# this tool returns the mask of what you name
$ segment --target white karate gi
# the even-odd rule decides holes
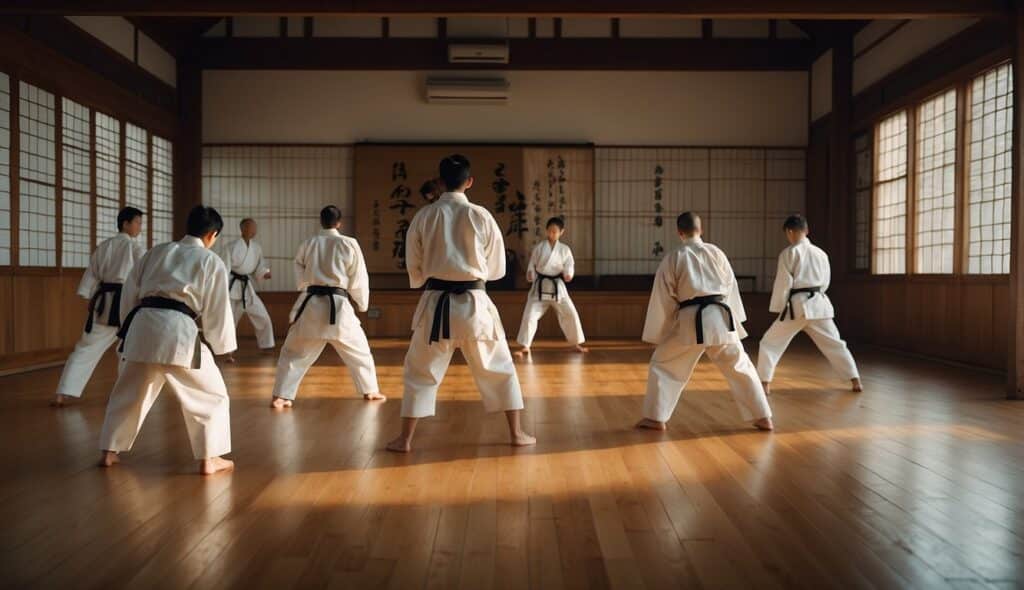
[[[834,308],[826,293],[830,280],[830,266],[827,254],[805,238],[781,251],[769,309],[779,315],[761,339],[758,354],[758,372],[763,382],[771,382],[778,362],[793,337],[804,330],[843,379],[860,378],[856,364],[846,344],[841,338],[834,321]],[[786,306],[790,289],[821,287],[820,293],[797,293],[792,298],[793,320]]]
[[[747,335],[742,325],[746,318],[733,270],[725,254],[716,246],[706,243],[699,237],[683,240],[681,246],[663,259],[657,271],[643,331],[643,340],[657,345],[651,360],[643,412],[645,418],[661,422],[668,422],[701,356],[706,352],[725,377],[742,418],[749,421],[771,416],[771,410],[754,366],[740,343]],[[704,340],[703,344],[697,344],[696,327],[697,306],[678,309],[679,303],[696,297],[723,294],[725,303],[732,311],[735,330],[729,331],[728,313],[716,304],[705,308],[702,315]]]
[[[425,289],[414,314],[412,325],[413,333],[404,364],[404,391],[401,416],[418,418],[435,415],[437,392],[456,348],[460,348],[472,372],[486,412],[518,410],[524,407],[520,386],[497,308],[484,290],[469,290],[462,294],[450,294],[450,338],[430,343],[430,334],[436,305],[443,292]],[[484,208],[469,202],[466,194],[446,192],[437,201],[420,209],[412,220],[406,236],[406,264],[412,288],[420,288],[431,278],[449,281],[496,280],[505,276],[506,262],[502,232],[491,214]]]
[[[331,228],[309,239],[300,246],[294,261],[297,285],[301,292],[290,314],[292,323],[280,355],[273,395],[285,399],[294,400],[300,383],[310,366],[317,360],[326,344],[331,344],[349,370],[359,394],[365,395],[379,392],[374,360],[365,334],[353,308],[353,304],[362,312],[367,311],[369,294],[368,275],[363,255],[357,241]],[[306,288],[312,286],[340,287],[346,290],[350,296],[332,295],[336,311],[336,324],[330,324],[330,299],[326,296],[314,296],[309,299],[303,312],[296,322],[295,317],[307,297]]]
[[[250,240],[248,244],[241,237],[227,244],[223,252],[223,259],[229,271],[239,275],[248,276],[250,281],[232,280],[229,274],[230,295],[232,310],[237,325],[243,315],[247,315],[252,323],[256,334],[258,347],[262,349],[274,348],[275,344],[272,321],[266,308],[256,291],[254,283],[262,279],[270,270],[264,259],[260,244],[254,240]]]
[[[200,316],[206,345],[201,346],[201,367],[196,369],[191,368],[199,329],[195,321],[179,311],[167,309],[142,309],[137,312],[127,333],[122,354],[125,364],[110,396],[100,438],[100,449],[120,452],[130,450],[148,412],[166,383],[180,401],[195,459],[206,459],[229,453],[231,449],[228,393],[220,371],[214,361],[213,354],[225,354],[237,348],[234,325],[228,294],[228,272],[221,259],[203,246],[198,238],[187,236],[181,240],[156,246],[137,264],[124,285],[122,304],[122,323],[144,297],[164,297],[184,303]]]
[[[533,248],[527,271],[527,278],[532,284],[522,318],[517,340],[521,346],[530,347],[536,333],[538,322],[549,309],[553,307],[566,340],[572,345],[579,345],[585,341],[580,318],[563,281],[571,281],[574,276],[574,260],[570,247],[560,242],[556,242],[554,247],[545,239]],[[545,275],[564,277],[553,284],[548,280],[538,280],[537,273]],[[551,294],[557,286],[557,297]]]
[[[109,347],[117,342],[118,327],[109,325],[114,293],[108,293],[102,296],[103,313],[99,313],[99,301],[90,332],[84,331],[65,365],[56,392],[70,397],[80,397],[95,368]],[[119,234],[102,242],[94,252],[79,284],[78,294],[89,301],[100,288],[100,283],[124,283],[135,264],[144,255],[144,248],[126,233]]]

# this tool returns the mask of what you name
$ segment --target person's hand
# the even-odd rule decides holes
[[[268,280],[272,278],[272,275],[270,271],[268,271],[264,274],[263,278],[264,280]]]
[[[564,282],[571,282],[572,278],[572,276],[566,273],[563,273],[562,277]]]

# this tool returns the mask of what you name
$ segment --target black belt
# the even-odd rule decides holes
[[[348,296],[348,292],[344,289],[339,287],[321,286],[309,286],[306,291],[307,295],[301,304],[293,320],[293,324],[297,322],[304,311],[308,302],[312,297],[317,296],[329,297],[330,305],[330,324],[334,326],[337,322],[336,315],[336,304],[334,299],[334,295],[339,295]]]
[[[113,293],[107,325],[115,327],[120,327],[120,301],[122,289],[122,284],[118,283],[109,283],[101,282],[98,289],[93,295],[89,302],[88,311],[88,315],[85,326],[85,333],[91,333],[95,315],[102,315],[106,307],[106,293]]]
[[[557,302],[559,293],[558,285],[562,278],[560,275],[545,275],[538,272],[536,273],[538,285],[538,300],[543,300],[543,294],[552,295]],[[544,281],[550,281],[554,286],[554,292],[545,292],[543,288],[544,284]]]
[[[812,298],[823,289],[820,287],[806,287],[802,288],[791,289],[789,292],[784,309],[779,317],[779,321],[784,321],[788,311],[789,319],[795,319],[792,303],[793,296],[800,293],[810,293],[808,300]]]
[[[707,295],[686,300],[678,304],[678,309],[694,306],[698,307],[696,314],[696,330],[697,344],[704,344],[704,338],[702,316],[704,310],[710,306],[717,306],[723,308],[728,315],[729,325],[729,332],[735,331],[732,309],[722,301],[726,298],[722,295]]]
[[[246,310],[246,297],[248,289],[248,285],[250,280],[250,276],[236,273],[234,271],[230,271],[231,278],[229,282],[229,294],[231,291],[236,281],[240,281],[243,285],[242,300],[241,298],[243,310]]]
[[[485,281],[481,280],[465,281],[449,281],[431,278],[426,283],[426,290],[442,291],[435,307],[431,331],[428,343],[439,342],[441,338],[450,339],[450,304],[449,295],[454,294],[463,294],[470,290],[486,290]]]
[[[163,297],[145,297],[127,316],[118,333],[121,343],[118,351],[123,353],[125,340],[131,324],[136,314],[142,309],[170,309],[186,315],[196,322],[198,331],[195,343],[194,355],[191,364],[192,369],[201,369],[201,343],[206,342],[198,325],[198,314],[186,304],[179,301]]]

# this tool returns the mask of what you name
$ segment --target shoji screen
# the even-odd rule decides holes
[[[142,220],[142,232],[138,239],[143,246],[148,247],[148,237],[150,221],[147,216],[151,215],[148,198],[150,161],[149,156],[149,134],[146,129],[128,123],[125,127],[125,205],[134,207],[144,212]]]
[[[116,221],[120,206],[121,180],[120,170],[121,164],[121,124],[117,119],[100,112],[96,112],[94,129],[95,133],[96,183],[96,219],[94,220],[96,229],[96,245],[117,233],[117,225]]]
[[[90,241],[92,225],[91,206],[92,152],[90,122],[90,109],[64,97],[62,101],[63,120],[62,131],[62,229],[62,264],[66,267],[84,268],[88,265],[92,248]]]
[[[0,266],[7,266],[11,264],[11,210],[10,187],[10,164],[11,124],[10,120],[11,106],[10,77],[6,74],[0,73]]]
[[[679,243],[675,228],[675,216],[688,209],[702,214],[706,239],[721,247],[729,256],[745,290],[765,290],[770,288],[777,254],[784,245],[780,227],[786,216],[803,210],[805,199],[805,152],[797,149],[667,148],[596,148],[596,259],[597,275],[632,275],[653,273],[662,257]]]
[[[295,289],[292,263],[298,244],[319,229],[318,216],[320,209],[331,203],[341,208],[346,216],[344,233],[350,233],[352,217],[351,183],[352,179],[352,148],[347,146],[208,146],[203,148],[203,202],[218,209],[225,218],[224,243],[239,236],[238,222],[245,217],[253,217],[259,225],[258,239],[272,268],[273,280],[260,286],[263,290],[290,291]]]
[[[149,217],[152,224],[153,238],[154,245],[166,242],[173,239],[172,231],[173,225],[172,215],[173,211],[173,175],[172,147],[171,142],[156,135],[152,135],[152,175],[151,179],[152,207]]]
[[[55,138],[56,122],[55,95],[21,81],[19,88],[20,161],[19,204],[19,261],[22,266],[57,267],[56,250],[56,143]]]

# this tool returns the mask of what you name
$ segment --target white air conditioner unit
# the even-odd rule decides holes
[[[449,44],[448,49],[449,63],[464,64],[509,64],[509,48],[507,43],[490,43],[488,44]]]
[[[426,82],[426,99],[428,103],[447,104],[505,104],[509,99],[509,82],[503,78],[428,78]]]

